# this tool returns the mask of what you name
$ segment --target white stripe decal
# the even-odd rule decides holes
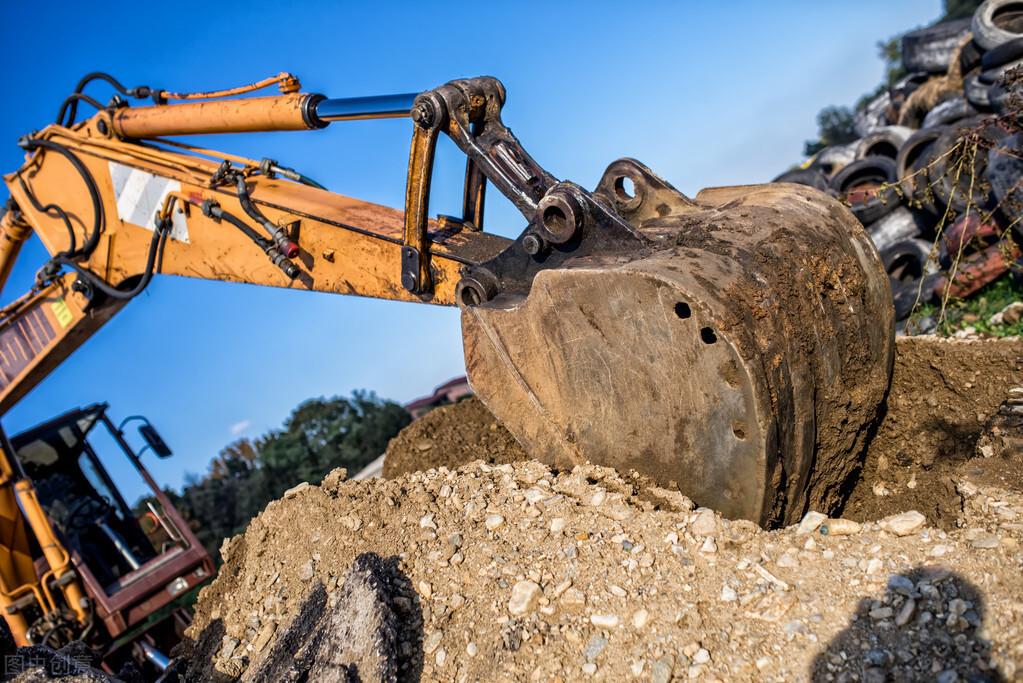
[[[162,206],[167,195],[172,192],[180,192],[180,182],[156,176],[147,172],[109,161],[111,179],[116,198],[118,217],[124,222],[133,224],[149,230],[155,230],[155,215]],[[190,242],[184,214],[174,211],[172,218],[172,228],[169,238],[186,243]]]

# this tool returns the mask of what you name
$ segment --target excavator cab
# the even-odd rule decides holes
[[[179,639],[190,618],[179,604],[186,595],[213,574],[213,563],[182,517],[143,466],[140,456],[150,450],[162,457],[170,456],[170,450],[151,423],[137,415],[115,426],[107,414],[107,404],[99,403],[69,412],[11,438],[10,444],[23,474],[33,483],[38,504],[51,526],[55,540],[65,548],[74,570],[67,581],[79,579],[85,592],[87,617],[84,625],[69,614],[63,620],[42,614],[29,617],[28,641],[58,646],[71,639],[96,640],[106,643],[103,661],[108,665],[131,656],[160,668],[166,665],[166,654]],[[136,419],[144,422],[138,431],[144,446],[137,452],[128,441],[125,426]],[[35,538],[33,558],[37,577],[45,577],[51,569]],[[31,612],[35,610],[34,600],[20,606]]]

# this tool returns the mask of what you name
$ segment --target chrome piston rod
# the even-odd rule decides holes
[[[408,116],[418,92],[387,95],[324,99],[317,102],[312,106],[316,119],[325,123],[329,122],[364,119],[397,118]]]

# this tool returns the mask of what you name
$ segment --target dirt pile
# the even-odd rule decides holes
[[[341,471],[270,504],[244,534],[225,543],[226,563],[215,582],[201,594],[191,635],[198,639],[193,667],[205,678],[215,671],[252,681],[315,593],[323,591],[322,611],[344,603],[346,577],[359,556],[370,552],[394,568],[390,602],[401,613],[392,656],[401,660],[403,680],[575,680],[589,675],[601,680],[696,678],[703,680],[885,680],[1011,679],[1023,672],[1023,581],[1018,570],[1023,558],[1023,495],[959,479],[956,485],[965,503],[958,530],[936,530],[915,514],[858,527],[824,521],[765,533],[749,522],[730,522],[676,494],[624,480],[612,470],[588,466],[559,474],[532,462],[495,466],[475,462],[454,472],[443,468],[389,479],[345,482]]]
[[[442,466],[454,467],[478,459],[497,464],[515,462],[529,459],[525,451],[477,398],[472,397],[456,404],[435,409],[405,428],[389,443],[386,453],[383,476],[388,478],[411,472]]]
[[[952,477],[963,463],[975,456],[978,439],[1012,387],[1023,385],[1023,339],[954,339],[927,337],[899,337],[892,383],[884,416],[869,446],[863,472],[842,513],[858,520],[874,519],[908,509],[917,509],[945,529],[953,526],[959,514],[960,502]],[[986,466],[979,459],[974,468]]]

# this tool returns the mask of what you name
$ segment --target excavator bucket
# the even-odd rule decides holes
[[[529,291],[461,307],[466,365],[473,390],[533,456],[560,468],[587,462],[643,473],[732,518],[745,518],[766,526],[797,521],[809,509],[831,511],[838,502],[844,485],[859,465],[869,429],[889,386],[894,348],[891,291],[882,263],[859,222],[837,201],[803,185],[779,184],[709,189],[690,200],[634,160],[620,160],[609,168],[595,194],[650,241],[633,249],[575,257],[536,273]]]

